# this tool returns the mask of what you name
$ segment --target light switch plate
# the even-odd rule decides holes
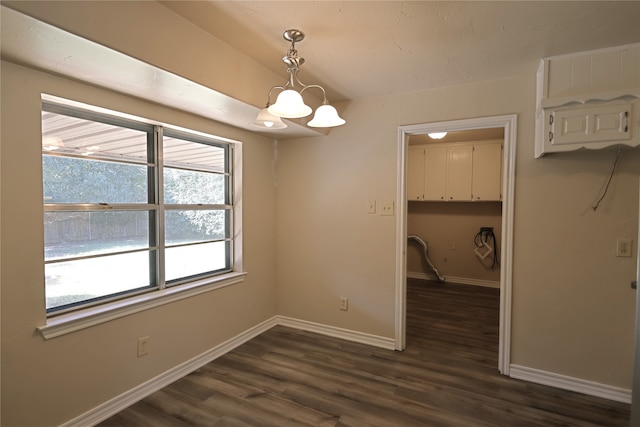
[[[619,257],[630,257],[632,256],[631,251],[632,253],[631,245],[632,247],[632,240],[630,239],[618,239],[616,243],[616,256]]]
[[[384,216],[393,216],[394,214],[394,202],[382,202],[381,207],[381,215]]]

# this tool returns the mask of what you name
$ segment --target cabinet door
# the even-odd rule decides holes
[[[496,142],[492,143],[475,145],[473,153],[473,201],[497,201],[501,200],[502,170],[502,143]]]
[[[421,146],[410,146],[408,152],[407,175],[407,196],[408,200],[424,200],[424,185],[425,179],[424,175],[425,165],[424,148]]]
[[[425,146],[424,165],[424,200],[445,200],[447,160],[447,148],[444,146]]]
[[[447,185],[446,190],[446,196],[447,200],[456,201],[468,201],[472,200],[472,167],[473,145],[461,145],[447,148],[448,160],[446,178]]]
[[[629,123],[631,115],[629,105],[600,106],[588,108],[582,106],[570,109],[557,111],[551,114],[550,120],[554,123],[550,126],[553,137],[551,141],[551,145],[583,144],[587,147],[588,143],[594,142],[627,140],[631,139],[631,135]]]

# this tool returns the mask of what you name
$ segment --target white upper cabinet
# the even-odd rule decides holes
[[[491,142],[493,143],[480,144],[474,145],[473,158],[473,186],[472,197],[474,201],[502,200],[502,175],[503,147],[501,142]]]
[[[425,165],[424,146],[410,146],[408,152],[407,175],[407,196],[408,200],[424,200],[425,184],[425,179],[424,175],[425,171]]]
[[[473,151],[473,145],[454,145],[447,149],[446,191],[446,198],[450,201],[465,201],[472,200],[472,189],[473,165],[472,161]]]
[[[418,145],[409,147],[407,179],[407,200],[416,201],[501,201],[502,169],[502,141],[482,141],[463,143],[437,143],[425,145]]]
[[[424,186],[424,191],[423,200],[445,200],[446,196],[447,176],[447,162],[448,156],[447,147],[443,145],[434,145],[424,147],[425,167],[423,176]]]
[[[538,70],[537,83],[536,135],[535,156],[540,158],[543,154],[578,150],[583,148],[598,149],[620,144],[631,146],[640,146],[640,43],[623,46],[554,57],[543,59]]]

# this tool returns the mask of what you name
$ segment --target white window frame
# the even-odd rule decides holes
[[[100,114],[168,129],[179,134],[191,135],[196,139],[204,138],[228,145],[230,152],[232,220],[231,239],[231,271],[185,281],[178,284],[154,289],[144,293],[127,295],[118,299],[91,306],[81,306],[65,312],[48,315],[46,324],[36,328],[45,339],[50,339],[152,308],[177,301],[217,289],[235,284],[243,281],[246,275],[242,266],[242,151],[242,143],[238,141],[184,128],[102,108],[43,94],[42,98],[43,102],[51,103],[81,111],[86,111],[89,117],[93,114]],[[161,174],[161,169],[156,173]]]

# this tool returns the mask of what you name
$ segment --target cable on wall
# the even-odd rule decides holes
[[[621,150],[622,149],[618,148],[616,158],[615,158],[611,172],[609,176],[602,195],[592,207],[592,210],[595,211],[598,209],[599,205],[606,195],[615,172],[617,164],[619,160],[621,154]]]
[[[490,267],[492,270],[495,266],[499,266],[499,257],[496,237],[493,231],[493,227],[481,227],[480,231],[474,237],[475,252],[481,260],[484,260],[487,256],[492,255],[492,263]]]

